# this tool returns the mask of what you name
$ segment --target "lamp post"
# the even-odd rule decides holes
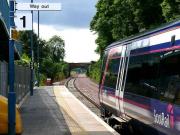
[[[32,25],[31,38],[31,65],[30,63],[31,73],[30,86],[30,95],[33,96],[33,90],[34,82],[33,75],[34,63],[33,65],[34,61],[34,50],[33,52],[34,48],[34,47],[33,43],[34,45],[33,40],[33,11],[31,11],[32,15]],[[31,0],[31,3],[33,3],[33,0]]]
[[[9,23],[10,31],[9,48],[9,84],[8,101],[8,135],[15,135],[15,124],[16,126],[15,120],[16,114],[14,113],[16,113],[15,109],[16,99],[16,94],[14,90],[14,39],[12,39],[12,29],[16,28],[15,27],[14,21],[14,17],[15,7],[14,8],[15,1],[13,0],[9,0],[10,9],[9,14]]]
[[[39,52],[40,54],[39,47],[39,22],[40,18],[39,20],[40,15],[39,17],[40,13],[38,10],[38,42],[37,55],[38,59],[37,57],[38,68],[38,72],[37,76],[38,82],[38,88],[40,84],[40,56]]]

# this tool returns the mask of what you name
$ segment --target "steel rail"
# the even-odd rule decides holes
[[[94,105],[99,109],[100,109],[100,105],[99,105],[90,98],[85,94],[76,86],[75,82],[77,78],[70,78],[67,82],[66,84],[68,85],[65,87],[69,88],[68,83],[69,83],[71,79],[75,79],[73,81],[73,85],[76,90],[90,102]]]

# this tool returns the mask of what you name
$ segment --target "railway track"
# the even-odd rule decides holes
[[[66,86],[73,95],[75,96],[93,112],[98,116],[101,118],[100,113],[100,107],[98,103],[94,101],[93,101],[91,97],[87,97],[89,96],[85,94],[87,93],[83,93],[83,91],[82,91],[76,86],[75,82],[77,78],[69,78],[71,79],[67,80],[65,86],[66,84]],[[120,130],[113,127],[111,128],[113,128],[119,133],[122,135],[126,135],[128,134],[124,133],[123,134],[124,130],[123,131],[122,133],[122,130],[120,132]],[[107,122],[106,119],[105,122]]]
[[[70,92],[73,92],[71,93],[77,97],[75,98],[77,98],[84,104],[93,112],[97,115],[100,116],[100,112],[99,105],[95,102],[90,99],[92,98],[90,98],[77,88],[75,84],[76,78],[70,78],[66,83],[66,87],[68,88]]]

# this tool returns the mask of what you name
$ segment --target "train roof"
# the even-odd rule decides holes
[[[107,47],[106,48],[105,50],[107,50],[113,47],[118,45],[127,44],[133,41],[145,38],[149,36],[165,30],[175,27],[180,26],[180,19],[177,20],[173,22],[164,24],[157,28],[150,30],[149,30],[139,33],[136,35],[131,36],[121,40],[115,42],[111,44]]]

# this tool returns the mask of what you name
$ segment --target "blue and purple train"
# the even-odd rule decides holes
[[[122,122],[130,123],[131,130],[135,130],[140,133],[148,135],[152,134],[163,135],[180,135],[180,20],[176,21],[151,31],[140,34],[114,43],[108,46],[105,50],[103,60],[99,95],[101,107],[101,113],[104,118],[114,118],[118,119]]]

